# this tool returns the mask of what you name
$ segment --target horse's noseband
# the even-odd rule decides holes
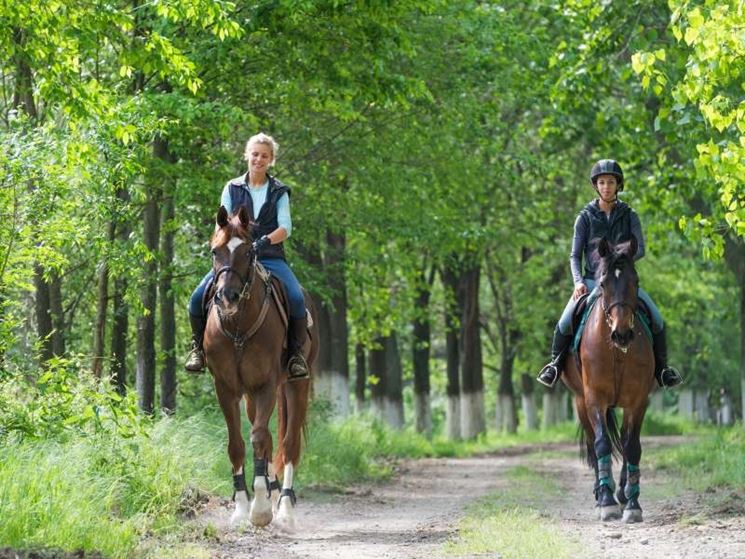
[[[617,306],[624,306],[628,307],[631,311],[631,317],[629,323],[629,327],[633,330],[635,322],[634,324],[636,310],[636,306],[629,303],[625,301],[617,301],[612,303],[608,306],[606,306],[604,298],[601,298],[602,303],[602,307],[606,321],[608,327],[612,329],[612,317],[609,315],[612,309]]]

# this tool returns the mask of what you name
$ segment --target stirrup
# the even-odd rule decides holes
[[[559,377],[559,372],[558,368],[554,362],[552,361],[545,366],[540,372],[536,380],[547,387],[552,388],[556,383]]]
[[[683,383],[683,379],[679,371],[675,368],[671,366],[664,366],[659,373],[655,375],[659,386],[665,388],[671,388]]]
[[[309,378],[310,374],[307,363],[301,352],[298,352],[290,357],[287,368],[288,370],[288,380],[291,381],[305,379]]]

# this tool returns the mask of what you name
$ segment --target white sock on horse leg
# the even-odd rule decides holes
[[[231,518],[231,524],[236,525],[248,519],[250,506],[248,498],[247,491],[241,490],[235,492],[235,508]],[[241,475],[244,471],[242,466],[235,475]]]
[[[283,485],[283,489],[291,489],[293,485],[294,467],[292,463],[285,464],[284,470]]]

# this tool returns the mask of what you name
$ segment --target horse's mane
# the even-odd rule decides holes
[[[612,268],[619,267],[623,264],[629,263],[634,270],[634,262],[632,250],[632,241],[628,241],[615,245],[608,243],[608,254],[604,257],[601,256],[599,246],[602,238],[595,238],[590,242],[594,247],[590,254],[597,264],[595,278],[597,282]]]
[[[233,213],[229,218],[228,224],[222,227],[216,224],[214,232],[210,240],[210,247],[213,249],[221,247],[225,245],[235,236],[245,239],[250,239],[249,228],[244,226],[241,222],[236,213]]]

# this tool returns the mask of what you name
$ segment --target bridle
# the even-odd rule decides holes
[[[616,301],[612,303],[608,306],[606,306],[604,298],[601,297],[602,307],[608,328],[612,328],[612,318],[610,314],[611,311],[614,307],[619,306],[621,307],[626,306],[631,310],[631,317],[629,322],[629,326],[632,330],[634,327],[634,323],[636,311],[636,305],[632,305],[632,304],[625,301]]]
[[[223,266],[215,273],[214,286],[222,274],[233,273],[238,276],[242,286],[238,301],[238,311],[229,317],[223,313],[218,302],[218,290],[213,297],[213,305],[216,309],[219,325],[222,333],[232,341],[237,352],[241,351],[246,343],[261,327],[268,311],[270,294],[272,289],[269,275],[264,276],[259,274],[264,283],[264,297],[259,315],[253,325],[242,334],[231,332],[225,328],[224,320],[241,312],[243,303],[249,301],[251,297],[251,290],[257,271],[256,253],[253,253],[249,266],[248,276],[244,278],[240,272],[231,266]]]

